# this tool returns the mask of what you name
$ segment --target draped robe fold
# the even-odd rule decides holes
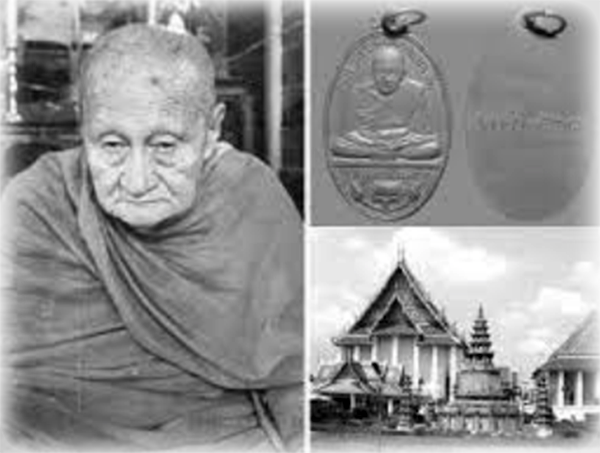
[[[206,163],[199,185],[199,195],[193,209],[183,217],[154,230],[141,233],[106,215],[95,200],[82,149],[46,155],[29,169],[13,179],[3,194],[2,268],[9,371],[10,431],[19,438],[65,444],[92,442],[162,448],[194,444],[258,447],[270,444],[259,422],[249,391],[258,392],[273,423],[285,441],[300,436],[302,413],[302,298],[303,267],[301,222],[290,200],[273,173],[253,157],[230,148]]]

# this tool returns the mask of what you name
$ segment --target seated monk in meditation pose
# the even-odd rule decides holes
[[[6,322],[2,329],[8,341],[7,412],[5,427],[14,441],[54,448],[87,446],[165,449],[183,447],[217,450],[268,450],[299,447],[302,436],[303,305],[302,226],[297,211],[273,172],[250,154],[241,152],[219,139],[225,107],[215,100],[214,70],[208,53],[195,37],[143,25],[131,25],[112,31],[98,40],[83,63],[80,75],[82,148],[47,154],[10,182],[3,194],[3,299]]]
[[[352,105],[349,109],[354,116],[355,128],[339,137],[334,138],[332,145],[332,153],[338,157],[367,158],[384,158],[431,159],[440,155],[440,150],[436,135],[420,133],[412,126],[415,117],[426,107],[425,88],[423,84],[406,76],[403,53],[396,46],[382,45],[375,50],[372,61],[372,79],[361,81],[353,87],[350,101]]]

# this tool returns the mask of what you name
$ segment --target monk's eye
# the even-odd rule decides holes
[[[125,157],[128,147],[126,142],[121,139],[115,138],[107,138],[102,140],[100,145],[104,153],[108,160],[112,163],[118,162]]]
[[[168,164],[172,162],[175,156],[177,148],[177,141],[173,139],[166,139],[162,140],[158,140],[150,144],[154,156],[159,163],[163,163]]]

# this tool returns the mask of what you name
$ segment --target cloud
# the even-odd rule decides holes
[[[532,356],[541,355],[548,355],[551,353],[552,349],[551,345],[546,341],[540,338],[532,337],[531,336],[518,343],[518,348],[519,352]]]
[[[342,243],[342,248],[348,251],[355,252],[361,252],[366,250],[369,248],[369,244],[363,239],[357,236],[352,236],[346,238]]]
[[[529,307],[530,312],[536,315],[547,315],[545,316],[555,315],[583,317],[594,305],[585,300],[579,292],[553,287],[542,287],[539,291],[537,297]]]
[[[345,326],[351,323],[355,318],[354,314],[338,305],[330,304],[320,308],[315,316],[312,316],[312,324],[313,332],[317,332],[321,335],[332,336],[342,333]]]
[[[555,335],[554,334],[553,330],[546,325],[540,327],[534,328],[528,331],[528,335],[532,338],[543,340],[546,340],[553,337]]]
[[[499,316],[498,328],[502,338],[508,340],[501,343],[500,348],[508,361],[521,364],[524,370],[529,365],[533,368],[540,366],[570,333],[585,315],[593,308],[593,304],[584,296],[584,292],[580,290],[561,288],[547,285],[539,287],[533,298],[528,300],[515,300],[505,304],[506,308]]]
[[[525,330],[521,330],[515,334],[525,338],[517,343],[517,350],[522,354],[529,357],[533,363],[543,361],[545,357],[549,356],[558,345],[557,342],[561,336],[558,334],[561,326],[551,320],[540,317],[536,317],[533,322],[539,325],[536,327],[531,327]]]
[[[522,338],[522,340],[516,342],[517,350],[519,353],[530,357],[533,363],[541,361],[541,357],[549,355],[555,347],[556,337],[556,331],[549,323],[542,318],[538,317],[531,320],[532,325],[525,329],[523,327],[513,326],[513,332],[511,336],[513,339]]]
[[[447,235],[439,231],[422,227],[420,228],[404,228],[394,235],[394,244],[401,244],[404,248],[406,256],[411,265],[425,273],[433,272],[439,277],[451,283],[466,284],[489,282],[505,275],[509,270],[509,262],[507,258],[482,247],[464,246],[453,240]]]
[[[311,323],[311,336],[314,338],[324,338],[327,342],[329,338],[341,334],[357,317],[363,305],[362,299],[355,293],[345,288],[329,287],[320,287],[312,294]]]
[[[508,311],[502,312],[498,321],[499,326],[505,329],[517,332],[522,330],[529,324],[530,320],[530,316],[525,312],[518,309],[511,309]]]
[[[567,279],[567,283],[573,286],[586,290],[591,290],[597,292],[600,290],[598,275],[600,275],[600,266],[590,261],[578,261],[573,266],[570,274]]]

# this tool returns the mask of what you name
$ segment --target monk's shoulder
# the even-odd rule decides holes
[[[257,157],[249,153],[231,148],[224,157],[222,166],[224,170],[221,174],[234,183],[238,183],[244,185],[246,189],[258,188],[269,182],[273,183],[277,179],[273,170]]]
[[[33,201],[57,201],[64,197],[67,184],[68,173],[76,171],[79,150],[74,149],[56,152],[49,152],[40,157],[28,168],[14,176],[8,183],[2,194],[3,204],[27,204]]]
[[[404,81],[403,86],[404,84],[404,89],[408,90],[416,95],[423,95],[426,90],[426,84],[418,80],[407,77]]]
[[[220,173],[229,180],[230,187],[233,187],[238,196],[253,204],[263,204],[270,208],[271,211],[276,211],[282,208],[287,209],[293,208],[293,203],[276,174],[269,166],[257,157],[249,153],[232,149],[223,158],[223,166],[226,170]]]

